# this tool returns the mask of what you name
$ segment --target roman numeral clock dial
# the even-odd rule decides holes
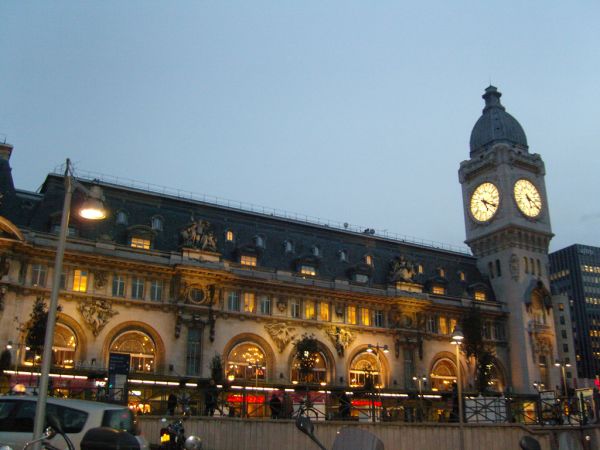
[[[500,194],[498,189],[492,182],[484,182],[475,189],[471,197],[470,204],[470,211],[473,218],[479,222],[487,222],[495,215],[498,209],[500,200]]]
[[[530,218],[535,218],[541,213],[542,207],[542,200],[539,192],[533,183],[525,179],[520,179],[514,183],[514,197],[519,210],[526,216]]]

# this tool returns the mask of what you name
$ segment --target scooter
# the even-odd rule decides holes
[[[202,447],[202,443],[200,438],[192,435],[186,438],[183,422],[179,419],[161,428],[160,433],[160,441],[161,443],[159,449],[164,450],[200,450]],[[165,417],[160,421],[166,422]]]

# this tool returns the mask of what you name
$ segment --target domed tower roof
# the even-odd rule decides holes
[[[500,102],[501,93],[495,87],[491,85],[485,89],[485,93],[482,97],[485,101],[485,106],[482,115],[476,123],[472,131],[470,139],[470,152],[471,156],[480,151],[490,148],[493,144],[500,143],[506,143],[514,145],[527,151],[528,147],[525,132],[519,123],[515,118],[505,111],[504,107]]]

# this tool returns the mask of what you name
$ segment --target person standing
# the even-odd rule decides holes
[[[218,392],[215,383],[214,379],[211,379],[208,387],[205,394],[205,415],[209,416],[213,416],[217,406],[217,402]]]
[[[279,398],[274,392],[269,402],[270,410],[271,408],[271,418],[274,419],[279,419],[281,414],[282,405],[282,401]]]
[[[168,415],[172,416],[175,414],[175,410],[178,402],[177,396],[173,393],[170,393],[168,397],[167,404],[167,409]]]

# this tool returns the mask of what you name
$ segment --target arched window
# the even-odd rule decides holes
[[[156,216],[152,218],[151,223],[151,228],[156,231],[162,231],[163,229],[163,219],[160,217]]]
[[[364,352],[357,355],[353,360],[350,366],[350,374],[349,379],[350,387],[363,387],[368,386],[382,388],[384,379],[383,366],[378,355],[372,353]]]
[[[293,253],[294,251],[294,246],[292,241],[288,240],[287,240],[285,241],[284,242],[284,249],[285,253]]]
[[[77,348],[77,338],[74,332],[68,327],[62,324],[58,323],[56,325],[52,348],[53,352],[52,360],[54,365],[59,367],[70,368],[74,366],[75,353]]]
[[[500,393],[504,391],[505,387],[505,383],[504,378],[500,369],[492,361],[487,368],[489,372],[488,385],[488,389],[491,391]]]
[[[327,361],[322,352],[315,352],[309,356],[314,362],[312,369],[309,372],[301,373],[301,364],[300,359],[296,356],[293,361],[291,377],[292,383],[304,382],[307,383],[327,383]]]
[[[457,379],[456,374],[456,365],[448,359],[441,359],[435,363],[435,364],[430,375],[432,390],[443,391],[451,391],[453,383],[456,383]]]
[[[226,367],[228,379],[232,379],[251,381],[266,380],[266,361],[265,352],[257,344],[246,342],[235,346],[230,352],[227,358]]]
[[[117,336],[113,341],[110,347],[110,352],[122,353],[126,353],[130,354],[130,370],[136,372],[154,372],[155,368],[156,352],[156,347],[154,342],[150,336],[140,331],[127,331]]]

